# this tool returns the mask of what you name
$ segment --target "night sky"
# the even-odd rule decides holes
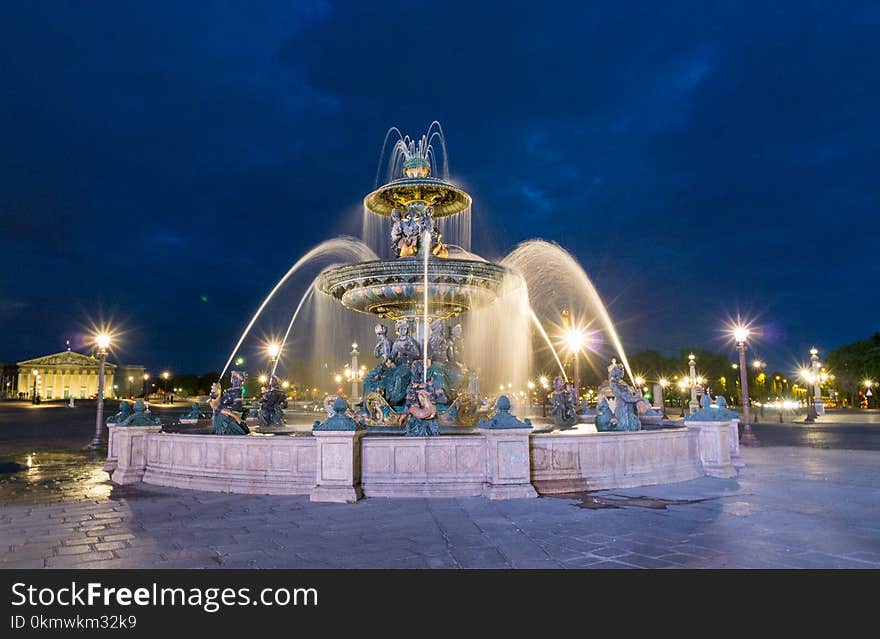
[[[781,370],[807,358],[813,344],[826,351],[880,330],[877,268],[880,136],[880,3],[785,2],[485,3],[465,2],[107,2],[8,2],[0,7],[0,120],[3,124],[0,196],[0,360],[13,361],[81,345],[88,323],[111,319],[126,330],[114,355],[126,362],[190,372],[218,371],[253,310],[288,267],[315,243],[338,234],[360,234],[362,195],[372,190],[383,136],[390,125],[419,136],[435,118],[445,129],[452,174],[474,197],[474,250],[496,259],[527,238],[540,237],[559,243],[577,256],[606,300],[630,353],[650,347],[672,354],[682,347],[726,348],[719,329],[728,316],[743,313],[765,328],[754,352]]]

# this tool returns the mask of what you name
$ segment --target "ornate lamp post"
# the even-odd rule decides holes
[[[819,350],[814,347],[810,351],[814,382],[814,405],[817,416],[825,415],[825,409],[824,402],[821,395],[821,384],[822,378],[820,370],[821,365],[818,355]]]
[[[733,331],[734,338],[737,344],[737,349],[739,353],[739,364],[742,405],[743,423],[743,431],[739,441],[743,445],[757,445],[759,442],[752,432],[750,420],[748,389],[748,372],[745,355],[745,343],[750,333],[749,329],[743,326],[736,326]]]
[[[100,333],[95,338],[95,342],[98,348],[97,352],[99,359],[98,396],[97,400],[96,425],[94,437],[87,448],[94,449],[100,446],[101,439],[101,434],[103,423],[104,390],[105,378],[105,368],[106,358],[111,340],[110,336],[106,333]]]

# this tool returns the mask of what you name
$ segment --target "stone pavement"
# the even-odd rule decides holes
[[[447,499],[366,499],[352,505],[310,503],[307,497],[234,495],[159,488],[141,484],[123,487],[110,485],[98,459],[57,453],[55,459],[41,460],[31,471],[4,476],[0,491],[0,567],[5,568],[729,568],[880,568],[880,452],[799,447],[763,447],[742,450],[747,465],[734,480],[705,478],[669,485],[536,499],[493,502],[479,498]],[[39,477],[21,478],[47,468],[42,485]]]

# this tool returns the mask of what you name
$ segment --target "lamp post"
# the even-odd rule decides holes
[[[146,372],[143,376],[143,394],[145,402],[149,400],[148,383],[149,378],[150,380],[150,375]]]
[[[745,343],[750,333],[748,328],[741,326],[737,326],[733,332],[739,354],[739,364],[743,419],[743,431],[739,441],[743,445],[756,445],[759,443],[751,430],[747,376],[748,378],[748,371],[746,363],[745,348]]]
[[[870,408],[870,399],[873,395],[872,389],[873,385],[873,380],[869,379],[865,379],[862,384],[865,386],[866,408]]]
[[[542,376],[539,378],[539,382],[542,388],[541,394],[542,410],[542,417],[546,417],[546,401],[549,389],[549,380],[546,376]]]
[[[33,385],[32,397],[31,398],[32,404],[37,404],[37,382],[39,375],[38,369],[33,369],[32,374],[34,378]]]
[[[570,328],[565,335],[566,344],[573,358],[573,379],[578,406],[576,411],[580,413],[580,385],[579,362],[579,354],[583,348],[585,341],[585,336],[583,331],[577,328]]]
[[[655,398],[655,405],[661,409],[664,420],[666,417],[665,390],[669,385],[669,380],[662,376],[658,381],[656,388],[659,386],[659,390],[657,393],[658,397]]]
[[[811,359],[811,363],[813,371],[814,385],[814,405],[817,416],[825,415],[825,409],[824,402],[821,395],[821,382],[820,361],[818,355],[819,350],[814,347],[810,349]]]
[[[280,344],[273,342],[267,345],[266,349],[269,360],[271,372],[274,376],[277,365],[278,360],[280,355],[281,349]]]
[[[162,384],[163,398],[164,403],[168,403],[168,392],[167,383],[170,376],[170,372],[164,371],[161,375],[162,379],[164,380]]]
[[[97,353],[99,357],[98,391],[96,417],[96,424],[94,437],[87,447],[94,450],[100,446],[103,421],[104,389],[105,379],[105,368],[106,358],[111,340],[110,336],[106,333],[100,333],[95,338],[95,342],[98,348]]]

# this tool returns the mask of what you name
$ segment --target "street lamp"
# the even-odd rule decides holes
[[[820,416],[825,414],[825,409],[824,402],[821,395],[821,389],[822,375],[820,371],[821,364],[818,355],[819,350],[814,347],[810,349],[811,359],[811,363],[813,371],[814,385],[814,404],[816,415]]]
[[[277,362],[281,351],[281,345],[275,342],[272,342],[267,345],[266,350],[269,360],[271,368],[271,373],[274,374],[277,366]]]
[[[743,422],[743,431],[739,441],[743,445],[758,445],[759,442],[751,430],[749,406],[748,387],[747,375],[748,371],[746,363],[745,348],[745,343],[750,334],[750,329],[741,325],[737,325],[733,330],[734,338],[737,344],[737,349],[739,353],[739,366],[742,398]]]
[[[681,417],[685,417],[685,403],[684,399],[685,393],[688,387],[688,382],[684,379],[680,379],[677,383],[680,392],[681,406]]]
[[[866,408],[870,408],[870,399],[873,395],[872,388],[874,384],[873,380],[869,379],[863,380],[863,384],[866,390],[865,392],[866,402]]]
[[[31,398],[32,404],[37,404],[37,381],[39,377],[39,373],[37,369],[32,369],[32,373],[34,378],[33,385],[32,397]]]
[[[105,367],[106,359],[111,341],[110,334],[103,332],[95,336],[95,342],[99,359],[98,395],[97,403],[95,435],[87,448],[94,449],[100,446],[101,438],[101,432],[103,424],[104,388],[105,378]]]
[[[575,391],[579,404],[580,390],[579,359],[579,354],[583,348],[585,343],[585,334],[581,329],[575,328],[570,328],[565,334],[565,342],[567,347],[573,358],[574,376],[574,380]]]
[[[146,372],[143,376],[143,391],[144,401],[148,401],[149,397],[148,386],[148,380],[150,379],[150,375]]]

